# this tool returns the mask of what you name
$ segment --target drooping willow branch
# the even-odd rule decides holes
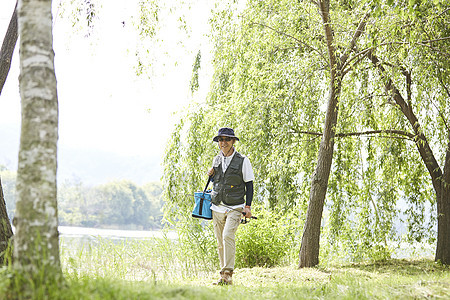
[[[259,26],[267,28],[277,33],[278,34],[283,35],[287,37],[292,39],[298,43],[315,52],[317,52],[322,59],[326,60],[322,53],[317,49],[308,44],[293,36],[284,32],[278,30],[268,25],[256,22],[251,22],[250,25],[259,25]]]
[[[421,41],[412,43],[406,42],[394,41],[396,42],[386,42],[364,49],[357,53],[350,59],[344,65],[344,67],[347,67],[350,63],[351,62],[361,56],[367,55],[367,53],[371,52],[376,49],[383,46],[392,45],[399,45],[414,44],[428,47],[439,53],[440,53],[446,56],[450,56],[448,53],[442,52],[428,45],[425,45],[434,42],[449,40],[450,36],[447,37],[444,37],[436,39]]]
[[[337,133],[336,132],[335,137],[344,137],[357,136],[361,136],[379,134],[394,134],[406,137],[410,140],[415,141],[416,135],[413,134],[405,131],[397,130],[391,130],[387,129],[389,130],[374,130],[361,132],[341,133]],[[300,134],[305,134],[317,136],[322,136],[322,133],[320,132],[304,131],[294,130],[295,133]]]

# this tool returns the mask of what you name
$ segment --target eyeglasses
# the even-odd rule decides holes
[[[221,138],[222,137],[218,138],[218,141],[223,142],[221,141],[225,141],[228,142],[232,140],[233,139],[229,137]]]

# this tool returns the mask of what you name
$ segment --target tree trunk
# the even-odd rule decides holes
[[[437,199],[438,232],[437,237],[437,244],[436,248],[435,261],[439,261],[444,264],[450,265],[450,131],[448,136],[448,140],[443,177],[442,175],[443,181],[441,185],[441,190],[440,195]]]
[[[299,267],[313,267],[319,263],[319,248],[321,224],[324,203],[331,167],[334,148],[334,139],[338,113],[338,100],[340,89],[335,87],[340,87],[340,81],[333,81],[331,84],[324,130],[319,150],[317,165],[311,181],[311,186],[309,202],[303,234],[301,243]]]
[[[7,78],[9,72],[14,51],[16,43],[18,38],[17,11],[17,1],[10,21],[0,52],[0,95],[1,93]]]
[[[319,264],[319,253],[320,231],[323,208],[331,167],[334,148],[334,139],[338,113],[338,102],[341,85],[341,76],[339,75],[339,66],[335,54],[333,33],[330,26],[329,9],[329,1],[319,1],[318,5],[322,19],[327,45],[329,58],[330,80],[329,96],[323,133],[320,145],[317,164],[311,182],[311,186],[309,202],[301,245],[299,267],[311,267]]]
[[[387,77],[387,73],[377,56],[372,51],[368,51],[367,56],[371,61],[374,66],[378,69],[385,83],[385,90],[391,95],[402,112],[409,122],[416,136],[415,143],[422,159],[431,177],[432,182],[436,195],[438,223],[437,245],[436,250],[435,260],[448,265],[450,264],[450,131],[448,135],[448,141],[446,153],[446,157],[443,172],[437,162],[431,148],[418,120],[411,107],[403,97],[398,89],[394,85],[391,79]]]
[[[319,1],[317,2],[322,19],[323,26],[326,39],[329,61],[330,74],[328,102],[322,138],[319,149],[318,160],[311,182],[310,196],[299,256],[299,268],[308,267],[313,267],[319,263],[319,253],[321,222],[324,204],[332,162],[334,147],[335,130],[338,116],[339,100],[342,84],[342,79],[345,74],[343,70],[351,52],[354,48],[358,39],[364,31],[369,15],[368,13],[362,18],[348,46],[339,59],[336,56],[336,50],[334,46],[334,38],[329,13],[329,1]]]
[[[13,235],[12,229],[7,212],[1,182],[1,177],[0,179],[0,265],[4,265],[6,255],[11,238]]]
[[[14,268],[28,280],[23,285],[29,285],[61,278],[62,273],[60,264],[57,210],[57,190],[56,181],[57,159],[58,119],[58,106],[56,80],[54,68],[54,55],[52,41],[52,27],[51,0],[19,0],[18,9],[18,20],[20,39],[20,89],[22,108],[22,121],[17,178],[17,197],[15,221],[16,233],[14,240]]]
[[[18,38],[17,19],[17,1],[4,39],[0,51],[0,95],[7,78],[10,68],[15,46]],[[0,254],[0,265],[4,264],[5,259],[9,244],[13,235],[11,224],[8,216],[1,183],[1,177],[0,180]]]

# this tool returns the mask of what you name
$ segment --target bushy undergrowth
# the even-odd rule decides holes
[[[300,236],[300,221],[298,217],[295,217],[293,213],[283,214],[258,208],[257,213],[258,219],[250,222],[244,225],[239,226],[236,239],[236,268],[261,266],[259,267],[270,267],[290,264],[298,255]]]
[[[291,264],[298,256],[300,238],[301,220],[293,212],[289,213],[284,213],[266,210],[256,205],[253,209],[258,219],[251,219],[248,223],[239,225],[236,235],[236,261],[235,266],[239,268],[261,266],[266,266],[268,267]],[[213,230],[212,221],[208,221],[186,218],[177,222],[176,226],[178,237],[177,246],[179,255],[186,258],[184,262],[187,273],[196,273],[200,270],[209,271],[213,271],[219,269],[219,262],[217,252],[217,242]]]

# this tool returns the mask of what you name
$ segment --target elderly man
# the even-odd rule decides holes
[[[213,141],[218,143],[220,151],[213,161],[213,167],[206,173],[210,176],[213,176],[212,203],[211,209],[213,216],[213,220],[214,232],[218,242],[218,251],[221,268],[219,281],[214,284],[225,285],[231,285],[235,261],[235,234],[243,214],[246,218],[251,218],[251,206],[253,195],[253,184],[254,176],[251,164],[248,158],[236,151],[234,147],[235,142],[240,140],[235,135],[234,130],[230,128],[219,128],[218,135],[213,138]]]

